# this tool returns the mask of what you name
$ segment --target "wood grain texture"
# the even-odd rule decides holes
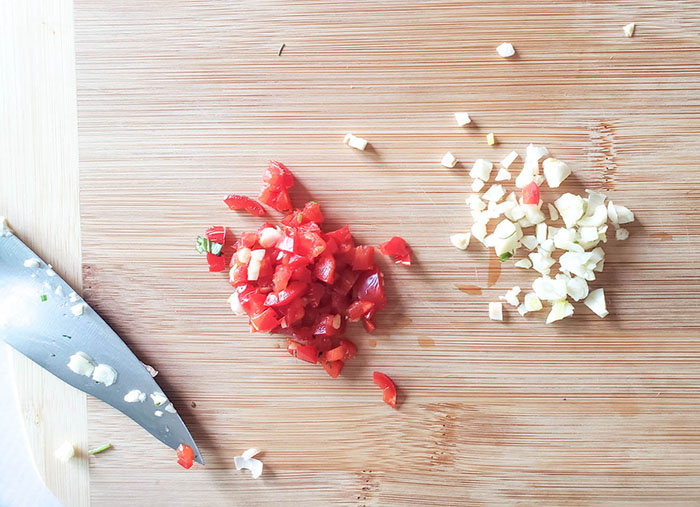
[[[54,0],[39,2],[18,2],[2,0],[0,4],[0,174],[0,215],[5,215],[19,236],[73,286],[79,288],[81,283],[80,256],[77,117],[72,2],[68,0]],[[65,506],[88,506],[89,494],[87,451],[87,411],[85,394],[74,389],[19,354],[13,353],[13,365],[19,399],[29,441],[38,470],[49,488]],[[77,458],[65,465],[57,461],[52,453],[65,441],[72,441],[80,451]]]
[[[552,505],[695,504],[700,493],[700,436],[695,419],[700,405],[700,347],[698,249],[700,94],[698,28],[700,8],[696,2],[573,2],[445,1],[427,2],[125,1],[114,4],[76,0],[76,29],[84,276],[86,296],[144,360],[162,371],[159,378],[193,432],[209,465],[183,474],[170,452],[111,409],[89,401],[90,441],[112,441],[116,448],[91,464],[94,505],[135,505],[156,485],[153,505],[456,505],[548,504]],[[228,211],[220,200],[225,191],[255,195],[267,159],[284,160],[299,178],[294,201],[320,200],[331,226],[348,223],[360,241],[371,244],[399,234],[410,242],[418,262],[411,269],[386,265],[390,304],[372,337],[352,330],[361,350],[338,381],[274,348],[282,339],[248,335],[246,323],[226,309],[227,276],[209,274],[192,241],[209,224],[228,224],[236,233],[257,226],[258,220]],[[533,275],[506,265],[490,285],[488,253],[477,245],[466,253],[449,246],[448,236],[472,223],[463,201],[471,185],[465,170],[478,157],[496,160],[530,142],[545,144],[576,171],[561,191],[596,189],[634,210],[638,218],[626,243],[608,242],[606,272],[594,286],[606,286],[611,315],[602,321],[578,304],[575,318],[545,327],[543,314],[522,319],[509,308],[505,324],[488,321],[487,304],[515,284],[528,287]],[[249,446],[261,447],[266,470],[258,482],[233,469],[233,457]],[[375,368],[393,376],[399,387],[400,411],[387,409],[370,377]],[[341,144],[346,131],[369,139],[373,149],[358,153]],[[517,58],[498,58],[494,47],[506,40],[516,45]],[[451,113],[470,111],[475,124],[460,130]],[[453,171],[438,165],[448,149],[462,161]],[[639,24],[634,39],[624,38],[621,27],[632,20]],[[486,132],[496,133],[497,146],[486,146]],[[464,293],[463,286],[480,287],[481,296]]]

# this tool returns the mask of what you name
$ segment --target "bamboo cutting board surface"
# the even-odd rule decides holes
[[[160,369],[159,379],[200,444],[208,465],[185,472],[174,463],[174,454],[124,417],[93,399],[88,404],[91,445],[111,441],[116,448],[91,462],[91,494],[93,505],[222,505],[381,505],[516,504],[589,505],[643,503],[695,504],[700,493],[700,348],[698,248],[700,93],[699,5],[693,2],[439,2],[122,1],[75,0],[81,182],[83,277],[86,297],[144,361]],[[267,159],[285,161],[299,179],[292,196],[297,205],[312,197],[321,203],[331,227],[349,223],[358,241],[372,245],[398,234],[410,242],[417,262],[410,268],[384,264],[390,303],[373,335],[351,328],[361,351],[337,380],[288,356],[281,338],[249,335],[245,319],[233,316],[225,303],[230,291],[225,274],[210,274],[192,244],[209,224],[227,224],[235,234],[258,226],[259,220],[229,211],[220,200],[228,192],[256,195]],[[508,306],[504,324],[488,320],[487,305],[515,284],[528,288],[535,274],[494,262],[478,243],[464,253],[451,247],[447,236],[472,224],[463,200],[469,192],[468,168],[476,157],[497,160],[528,143],[543,144],[575,170],[560,192],[545,191],[547,201],[566,191],[601,190],[638,216],[627,242],[608,241],[606,271],[592,287],[605,286],[611,315],[602,321],[579,303],[574,318],[545,327],[545,312],[522,318]],[[233,457],[252,445],[263,450],[264,476],[257,481],[233,468]],[[399,411],[388,408],[370,378],[375,368],[393,376],[399,388]],[[341,143],[346,131],[368,138],[373,147],[365,153],[349,149]],[[469,110],[475,123],[464,129],[456,127],[452,112]],[[513,42],[518,56],[505,60],[494,49],[503,41]],[[462,161],[453,171],[438,165],[448,149]],[[622,25],[637,22],[635,38],[624,38]],[[496,133],[497,146],[485,144],[488,131]]]

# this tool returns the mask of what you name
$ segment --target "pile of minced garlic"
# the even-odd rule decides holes
[[[486,188],[494,171],[494,164],[483,159],[476,160],[470,172],[474,194],[465,199],[474,221],[470,233],[457,233],[449,238],[456,248],[466,250],[472,237],[494,250],[503,262],[517,256],[522,246],[528,253],[514,263],[516,267],[535,270],[541,276],[532,282],[532,291],[525,294],[520,302],[521,288],[516,286],[499,298],[516,308],[521,315],[542,310],[547,305],[550,309],[546,322],[551,323],[573,315],[575,309],[569,300],[581,301],[602,319],[608,314],[603,287],[589,291],[589,282],[596,280],[596,273],[603,271],[605,253],[599,244],[607,242],[608,221],[614,226],[616,240],[626,240],[630,233],[620,226],[634,221],[634,214],[626,207],[613,204],[601,193],[586,189],[586,197],[565,192],[552,203],[525,204],[514,190],[509,195],[503,186],[514,178],[510,171],[520,154],[513,151],[500,162],[492,184]],[[536,183],[538,190],[546,182],[550,188],[557,188],[572,172],[563,161],[550,157],[547,147],[530,145],[526,149],[521,171],[514,181],[515,187],[533,189],[532,182]],[[489,317],[494,320],[503,320],[503,307],[501,302],[490,302]]]

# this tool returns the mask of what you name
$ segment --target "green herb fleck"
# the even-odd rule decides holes
[[[112,448],[112,443],[108,443],[104,445],[88,451],[88,455],[93,455],[98,454]]]
[[[71,339],[72,339],[72,336],[64,334],[62,335],[64,338]]]
[[[51,357],[56,357],[56,354],[55,353],[51,353],[50,356]]]
[[[222,254],[223,244],[219,243],[213,242],[206,238],[200,236],[197,238],[196,245],[196,249],[200,254],[205,252],[214,254],[218,256]]]
[[[42,302],[46,302],[48,298],[47,299],[47,295],[43,294],[42,296],[41,294],[41,300]]]
[[[505,253],[504,253],[499,256],[499,260],[502,262],[504,262],[510,259],[514,255],[513,252],[507,252]]]

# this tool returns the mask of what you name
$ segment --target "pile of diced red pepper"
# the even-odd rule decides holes
[[[210,271],[230,270],[230,283],[236,288],[231,306],[248,314],[252,333],[278,333],[288,335],[288,351],[299,359],[314,364],[319,362],[332,378],[338,377],[345,363],[358,351],[354,344],[343,337],[347,323],[361,321],[367,332],[375,330],[373,316],[387,305],[382,271],[375,262],[375,247],[356,244],[348,226],[328,232],[322,231],[324,217],[317,202],[308,202],[302,209],[293,209],[288,190],[294,185],[294,175],[280,162],[271,162],[263,175],[263,185],[258,200],[285,215],[278,228],[266,222],[254,232],[243,232],[232,247],[227,244],[225,227],[211,227],[205,237],[212,243],[222,245],[217,254],[207,252]],[[405,241],[397,236],[378,246],[382,254],[392,257],[397,264],[410,265],[411,256]],[[229,195],[224,200],[231,209],[247,211],[256,216],[265,216],[265,210],[259,203],[245,196]]]

